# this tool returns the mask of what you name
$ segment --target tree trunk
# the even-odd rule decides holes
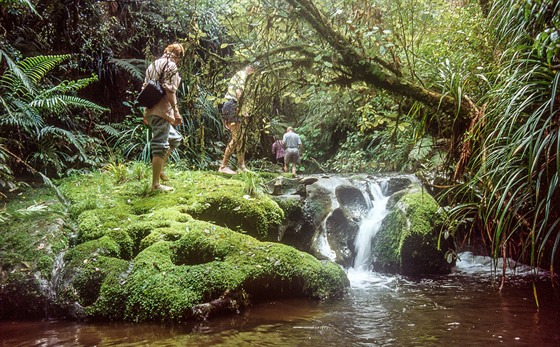
[[[460,104],[452,97],[425,88],[387,71],[379,61],[379,59],[372,59],[361,55],[351,43],[331,26],[326,18],[315,6],[311,0],[285,0],[298,10],[300,16],[310,24],[324,40],[325,40],[341,55],[344,66],[349,69],[353,80],[362,81],[368,84],[387,91],[393,94],[408,97],[440,110],[445,113],[455,118],[453,131],[461,132],[467,129],[471,115],[474,110],[474,106],[468,99],[463,99]]]

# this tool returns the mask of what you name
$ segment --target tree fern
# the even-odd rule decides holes
[[[38,83],[42,81],[45,76],[55,68],[59,66],[61,63],[70,58],[69,54],[65,55],[54,55],[46,56],[42,55],[34,57],[29,57],[25,59],[18,63],[18,65],[28,78],[34,83]]]
[[[70,95],[57,95],[46,98],[42,98],[38,97],[29,104],[31,107],[47,109],[51,110],[61,110],[68,107],[74,107],[87,109],[94,110],[102,112],[107,111],[107,109],[99,105],[85,99]]]
[[[33,88],[33,84],[25,73],[16,62],[14,62],[8,54],[2,49],[0,49],[0,62],[5,61],[8,68],[0,80],[0,88],[7,88],[13,91],[14,81],[19,81],[27,90],[31,91]],[[12,88],[9,87],[12,86]]]

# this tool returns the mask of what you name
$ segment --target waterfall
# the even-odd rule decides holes
[[[368,187],[371,192],[372,198],[371,208],[360,224],[360,227],[354,243],[356,254],[354,261],[354,269],[369,270],[368,265],[371,259],[371,246],[373,238],[379,229],[384,218],[387,214],[386,206],[389,198],[388,196],[384,196],[383,191],[387,182],[384,181],[380,182],[369,182]]]

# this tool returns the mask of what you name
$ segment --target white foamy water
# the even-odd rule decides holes
[[[372,183],[370,187],[373,197],[372,206],[365,218],[361,222],[359,230],[355,240],[355,244],[356,256],[354,262],[354,268],[365,270],[368,270],[368,265],[371,259],[371,247],[372,241],[380,227],[384,218],[387,214],[386,206],[389,197],[383,195],[382,189],[380,185],[376,183]]]
[[[373,287],[379,287],[390,288],[389,284],[397,280],[394,275],[387,275],[379,273],[358,268],[349,268],[347,271],[347,276],[350,282],[351,288],[361,289],[365,289]]]
[[[504,262],[503,258],[492,259],[494,258],[487,256],[474,255],[472,252],[463,252],[458,254],[458,258],[453,272],[481,275],[493,275],[497,274],[501,275],[503,268]],[[548,276],[549,273],[540,269],[533,269],[529,266],[519,263],[512,259],[508,258],[506,260],[506,275],[513,276],[526,276],[533,275]]]

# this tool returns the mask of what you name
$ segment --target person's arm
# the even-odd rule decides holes
[[[176,95],[177,90],[181,81],[176,64],[169,60],[166,64],[165,75],[168,76],[165,80],[164,87],[166,94],[165,96],[169,105],[167,113],[169,118],[168,120],[171,124],[176,125],[180,125],[182,122],[182,117],[179,111],[178,107],[178,103]]]
[[[169,103],[172,109],[173,120],[171,123],[176,126],[181,124],[182,122],[182,117],[180,113],[178,108],[178,104],[175,92],[171,92],[166,90],[166,96]]]

